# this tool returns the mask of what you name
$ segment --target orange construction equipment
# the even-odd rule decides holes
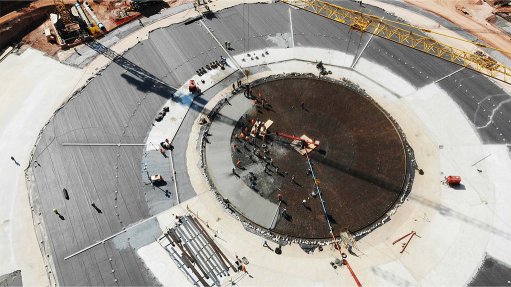
[[[275,132],[276,135],[280,137],[286,138],[294,140],[298,140],[306,143],[307,144],[312,145],[316,144],[317,145],[315,141],[307,141],[299,137],[292,135],[280,132]]]
[[[459,176],[447,176],[445,177],[446,183],[450,186],[457,186],[461,184],[461,177]]]

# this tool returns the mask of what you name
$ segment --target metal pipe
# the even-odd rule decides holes
[[[79,3],[75,3],[75,6],[79,14],[82,19],[89,27],[93,26],[92,24],[86,16],[84,12]]]
[[[83,3],[83,4],[85,8],[89,14],[96,23],[101,30],[105,30],[106,29],[104,25],[101,23],[92,10],[89,5],[85,0]]]
[[[403,253],[412,239],[416,234],[417,233],[413,232],[408,240],[403,247],[400,253]]]

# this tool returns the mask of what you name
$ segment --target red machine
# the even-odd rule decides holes
[[[447,176],[445,177],[446,183],[450,186],[457,186],[461,184],[461,177],[459,176]]]
[[[197,90],[197,86],[196,85],[195,80],[190,80],[189,85],[189,91],[192,92],[193,92]]]
[[[286,138],[294,140],[302,141],[309,145],[319,145],[319,142],[312,141],[308,141],[296,136],[287,134],[285,133],[279,132],[275,132],[276,135],[280,137]]]

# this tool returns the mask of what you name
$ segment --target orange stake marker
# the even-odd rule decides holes
[[[403,253],[413,237],[416,236],[416,232],[415,231],[411,231],[411,232],[407,234],[396,240],[392,243],[393,245],[407,237],[410,236],[405,244],[404,244],[402,249],[400,253]]]

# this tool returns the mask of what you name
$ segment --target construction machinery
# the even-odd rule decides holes
[[[115,22],[116,26],[120,26],[140,17],[141,17],[141,13],[135,10],[133,6],[131,1],[129,2],[118,0],[108,2],[107,10],[110,11],[109,17]],[[141,22],[140,23],[142,26]]]
[[[74,19],[69,10],[65,5],[63,0],[54,0],[54,4],[56,9],[56,17],[53,17],[51,20],[52,25],[56,32],[56,36],[58,44],[62,46],[71,44],[75,42],[81,35],[81,28],[78,22],[74,20]]]
[[[453,186],[457,186],[461,185],[461,177],[459,176],[455,176],[449,175],[444,178],[445,183],[450,186],[453,187]]]
[[[299,154],[304,155],[311,152],[318,147],[320,143],[318,140],[314,140],[305,135],[303,135],[299,137],[292,135],[280,132],[276,132],[275,135],[284,138],[290,139],[292,140],[291,145]]]
[[[197,12],[198,12],[203,16],[207,16],[213,13],[208,5],[206,0],[203,0],[201,4],[201,0],[197,0],[194,2],[194,6]],[[211,0],[209,0],[209,3],[211,3]]]
[[[348,26],[352,29],[364,33],[366,32],[425,53],[462,66],[506,83],[511,84],[511,68],[503,65],[481,52],[473,53],[443,44],[423,34],[424,33],[434,33],[429,30],[411,26],[404,23],[393,21],[369,14],[349,9],[320,0],[281,0],[290,5]],[[478,47],[493,48],[479,43],[470,42]],[[445,36],[447,35],[436,33]]]

